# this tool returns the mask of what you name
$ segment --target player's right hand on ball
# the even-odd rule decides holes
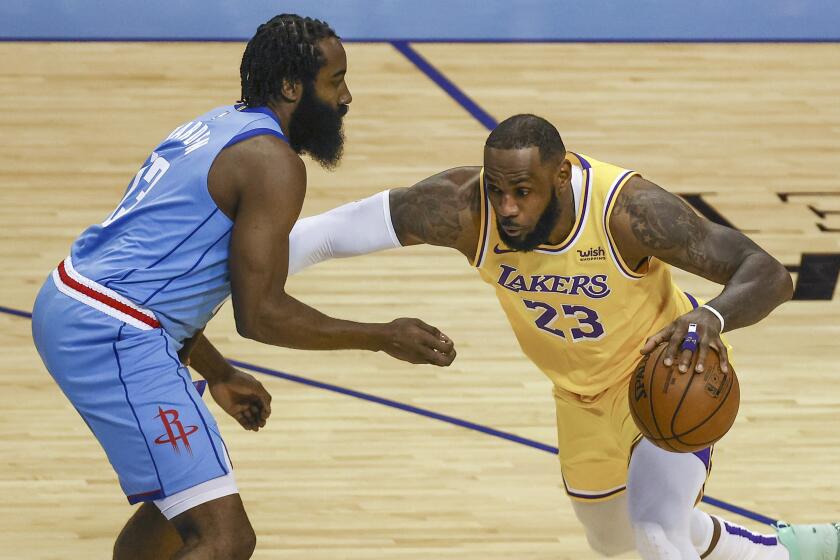
[[[436,328],[416,318],[398,318],[384,326],[381,349],[393,357],[414,364],[430,364],[443,367],[450,365],[456,357],[456,353],[453,342]]]

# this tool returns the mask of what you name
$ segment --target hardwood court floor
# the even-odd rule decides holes
[[[832,45],[424,45],[414,47],[498,120],[516,112],[536,112],[554,121],[571,149],[636,169],[674,192],[697,193],[786,264],[798,265],[801,253],[840,253],[840,235],[817,227],[840,228],[840,215],[814,213],[839,209],[840,125],[840,49]],[[556,460],[549,453],[365,401],[267,376],[260,377],[274,396],[274,416],[265,432],[243,433],[226,416],[218,416],[259,541],[256,559],[592,559],[562,489]],[[148,150],[180,123],[237,97],[240,44],[24,44],[0,43],[0,306],[29,311],[40,284],[83,228],[108,216]],[[299,352],[246,342],[236,335],[229,306],[211,323],[208,334],[228,357],[382,396],[554,445],[554,412],[548,381],[521,355],[492,292],[458,255],[438,249],[415,248],[322,265],[290,280],[290,293],[332,315],[372,321],[419,315],[457,340],[459,358],[449,370],[404,365],[382,355],[359,352]],[[838,350],[840,302],[834,300],[790,302],[760,325],[732,334],[742,389],[742,410],[734,429],[718,447],[708,494],[773,517],[802,522],[838,519],[840,445],[836,428],[840,405]],[[103,453],[44,369],[32,345],[27,319],[0,313],[0,558],[108,558],[113,538],[130,513]],[[348,120],[345,164],[333,175],[309,164],[310,183],[304,216],[388,187],[403,186],[450,166],[480,163],[485,129],[388,44],[351,44],[349,81],[354,100]],[[680,272],[680,286],[702,297],[714,296],[716,287]],[[780,200],[778,192],[829,192]]]

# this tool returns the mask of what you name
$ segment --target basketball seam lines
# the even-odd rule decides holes
[[[674,451],[678,451],[675,447],[668,443],[658,424],[654,410],[654,397],[653,384],[655,371],[665,353],[666,349],[663,349],[660,353],[652,369],[649,383],[650,391],[649,405],[652,419],[657,432],[660,436],[658,441],[662,441],[666,445]]]

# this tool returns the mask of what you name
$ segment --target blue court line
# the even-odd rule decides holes
[[[12,315],[32,319],[32,314],[28,312],[18,310],[2,306],[0,306],[0,312]]]
[[[335,385],[301,377],[280,371],[235,360],[229,360],[230,363],[237,367],[273,376],[297,383],[368,401],[447,423],[517,443],[557,455],[558,448],[540,442],[457,418],[374,395]]]
[[[471,99],[452,82],[434,67],[405,41],[396,41],[391,44],[402,54],[441,88],[454,100],[466,110],[477,120],[488,129],[492,130],[497,126],[498,122]]]
[[[773,526],[777,524],[777,520],[770,518],[758,513],[745,509],[733,504],[708,496],[704,496],[702,500],[705,503],[742,516],[758,522]]]
[[[662,38],[566,38],[562,39],[552,38],[341,38],[343,43],[383,43],[458,44],[660,44],[766,44],[770,43],[789,44],[829,44],[840,43],[840,37],[833,38]],[[186,37],[84,37],[80,38],[58,37],[10,37],[2,36],[0,42],[52,42],[153,43],[159,42],[184,43],[245,43],[252,37],[226,37],[216,38]]]
[[[510,433],[403,403],[331,384],[236,360],[227,360],[233,365],[239,368],[283,379],[289,381],[382,405],[443,422],[523,445],[556,455],[559,451],[556,447]],[[770,525],[776,524],[776,520],[715,498],[704,496],[702,501],[719,508],[758,522]],[[0,305],[0,312],[20,317],[32,319],[31,313],[6,307]]]

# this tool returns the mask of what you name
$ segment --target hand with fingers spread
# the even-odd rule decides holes
[[[250,375],[237,369],[231,368],[230,374],[208,383],[209,391],[219,406],[235,419],[247,430],[257,431],[266,425],[267,420],[271,413],[270,403],[272,398],[260,382]]]
[[[397,359],[415,364],[430,364],[442,367],[450,366],[456,356],[453,342],[444,334],[436,328],[418,319],[412,318],[399,318],[383,326],[380,349]]]
[[[706,357],[710,348],[716,351],[719,356],[721,371],[727,372],[729,368],[727,347],[720,337],[721,331],[721,323],[717,316],[704,307],[700,307],[680,317],[652,336],[648,338],[640,353],[648,355],[662,343],[668,344],[664,354],[664,366],[670,366],[676,363],[680,372],[688,372],[695,351],[698,357],[694,371],[702,374]]]

